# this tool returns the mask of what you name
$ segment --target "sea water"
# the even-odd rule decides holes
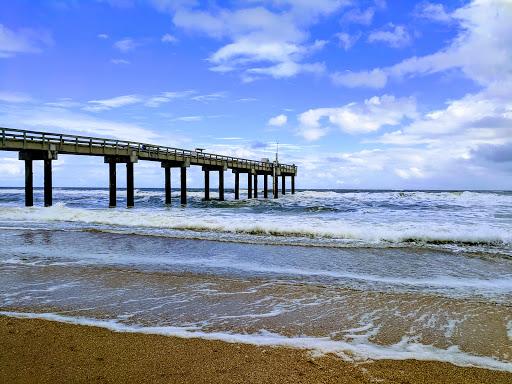
[[[512,371],[512,192],[492,192],[306,190],[274,199],[234,200],[231,192],[226,193],[226,201],[202,201],[202,191],[189,191],[189,205],[181,208],[177,191],[173,192],[173,205],[165,208],[163,190],[145,189],[135,191],[135,209],[124,209],[121,194],[117,209],[108,209],[108,189],[54,189],[55,206],[25,208],[23,189],[0,188],[0,312],[11,316],[36,317],[88,325],[96,325],[115,330],[214,339],[263,345],[281,345],[304,348],[320,353],[330,352],[350,360],[415,358]],[[36,205],[42,202],[42,190],[35,190]]]

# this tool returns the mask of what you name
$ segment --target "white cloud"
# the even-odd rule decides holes
[[[325,45],[325,41],[308,42],[309,37],[306,28],[317,21],[317,17],[333,12],[343,6],[347,2],[326,0],[316,2],[302,1],[274,0],[270,2],[280,10],[270,10],[260,6],[230,10],[219,8],[209,11],[200,11],[188,8],[180,8],[174,13],[173,21],[176,26],[190,31],[196,31],[217,39],[226,39],[230,41],[209,56],[209,61],[212,65],[211,70],[219,72],[240,72],[244,81],[251,81],[263,76],[271,76],[277,78],[291,77],[301,73],[318,73],[324,70],[323,63],[308,63],[304,60]]]
[[[18,160],[14,158],[10,158],[4,157],[0,159],[0,174],[4,175],[13,176],[17,176],[22,174],[23,168],[22,170],[23,163]]]
[[[341,72],[336,72],[331,75],[331,78],[334,84],[341,85],[352,88],[355,87],[381,88],[385,86],[387,82],[387,74],[383,70],[379,69],[373,69],[375,70],[367,71],[353,72],[349,71]]]
[[[161,38],[161,42],[168,43],[175,43],[179,40],[176,37],[168,33],[165,33]]]
[[[111,59],[111,63],[114,64],[118,65],[119,64],[125,65],[130,64],[130,61],[123,59]]]
[[[14,103],[23,103],[31,101],[32,99],[30,96],[23,93],[6,91],[0,91],[0,100],[1,102]]]
[[[354,34],[352,35],[348,33],[342,32],[335,35],[338,39],[340,44],[345,50],[349,50],[359,39],[361,35],[359,34]]]
[[[368,38],[368,42],[373,43],[377,42],[381,42],[386,44],[394,48],[398,48],[403,47],[411,43],[412,39],[411,36],[405,27],[401,25],[395,25],[390,23],[382,29],[373,31],[369,34]]]
[[[170,92],[164,92],[157,96],[150,97],[145,103],[146,106],[151,107],[158,107],[163,104],[178,99],[186,98],[195,93],[193,90],[186,90],[188,91]]]
[[[36,30],[27,28],[16,30],[16,31],[8,28],[2,24],[0,24],[0,58],[8,58],[20,53],[40,53],[44,47],[52,45],[53,41],[50,34],[46,31],[42,30]]]
[[[221,99],[224,99],[226,96],[225,92],[215,92],[217,93],[205,94],[197,95],[190,98],[191,100],[199,102],[203,102],[205,103],[210,102],[217,101]]]
[[[508,78],[512,70],[512,25],[510,21],[512,17],[512,7],[504,0],[475,0],[451,13],[454,22],[458,23],[459,31],[457,35],[445,48],[428,55],[409,58],[389,67],[351,73],[351,77],[360,80],[369,73],[380,74],[379,82],[373,82],[374,85],[384,87],[389,77],[399,78],[428,75],[454,69],[458,69],[470,79],[483,86],[498,82],[503,82],[503,78]],[[346,78],[334,76],[333,79],[337,84],[355,86],[359,83],[363,86],[369,86],[363,81],[342,81]]]
[[[88,101],[88,106],[84,107],[84,110],[96,112],[102,111],[134,104],[138,103],[142,101],[140,97],[135,95],[126,95],[122,96],[118,96],[113,98],[108,99],[94,100]]]
[[[183,116],[173,119],[174,121],[189,122],[195,122],[203,120],[203,116],[195,115],[191,115],[193,116]]]
[[[100,33],[102,34],[99,34],[96,36],[100,39],[109,39],[109,35],[104,33]]]
[[[135,49],[141,45],[141,43],[131,38],[125,38],[114,43],[114,47],[121,51],[125,53],[131,51]]]
[[[422,18],[438,22],[445,23],[452,21],[452,18],[450,14],[446,12],[443,4],[432,3],[428,2],[424,2],[417,4],[414,11],[414,15],[419,18]]]
[[[358,134],[373,132],[378,130],[384,126],[394,126],[400,124],[404,118],[412,118],[416,116],[416,101],[412,98],[396,98],[390,95],[384,95],[382,96],[375,96],[366,100],[362,103],[350,103],[341,107],[335,108],[321,108],[311,109],[305,112],[301,113],[298,117],[300,124],[299,134],[309,140],[314,140],[326,134],[329,127],[336,127],[347,133]]]
[[[268,125],[273,126],[279,127],[285,125],[287,122],[287,116],[283,114],[279,114],[281,115],[278,115],[269,119],[268,124]]]
[[[353,9],[344,14],[342,21],[344,23],[349,23],[360,24],[368,26],[372,23],[375,12],[374,8],[370,7],[365,10]]]

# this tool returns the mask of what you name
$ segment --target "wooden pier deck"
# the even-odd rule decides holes
[[[201,166],[204,173],[205,200],[210,200],[210,171],[216,171],[219,175],[219,200],[224,200],[224,172],[229,169],[235,174],[235,199],[239,199],[240,174],[247,174],[247,182],[248,198],[258,197],[258,176],[263,176],[263,197],[268,199],[268,176],[272,176],[272,196],[277,199],[279,195],[278,178],[282,177],[281,193],[286,194],[286,176],[291,177],[291,194],[295,193],[295,177],[297,173],[297,166],[267,161],[259,161],[196,151],[130,141],[45,132],[23,130],[7,128],[0,128],[0,150],[19,152],[19,159],[25,161],[25,206],[33,206],[33,160],[44,160],[44,198],[45,206],[52,206],[52,161],[57,160],[59,154],[90,156],[104,156],[104,162],[109,164],[109,173],[110,207],[116,206],[116,165],[120,163],[126,164],[127,172],[127,207],[134,207],[134,186],[133,167],[139,160],[160,162],[164,170],[165,204],[171,204],[171,168],[180,168],[181,205],[187,203],[186,171],[189,166]]]

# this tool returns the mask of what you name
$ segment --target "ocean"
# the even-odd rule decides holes
[[[189,206],[179,206],[179,191],[173,191],[173,205],[165,208],[163,189],[136,189],[134,209],[125,209],[121,191],[117,208],[109,210],[107,189],[54,188],[54,207],[25,208],[23,188],[0,188],[0,313],[12,316],[41,318],[86,325],[95,325],[118,331],[149,333],[311,349],[312,353],[333,353],[346,360],[401,359],[435,360],[512,372],[512,191],[405,191],[303,190],[274,199],[252,199],[235,201],[232,191],[227,190],[226,201],[203,201],[201,190],[189,190]],[[42,205],[42,190],[35,189],[35,205]]]

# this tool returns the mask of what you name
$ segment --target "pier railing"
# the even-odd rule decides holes
[[[220,163],[225,162],[231,168],[266,170],[270,171],[274,165],[270,162],[266,162],[204,152],[195,151],[146,143],[112,139],[65,134],[24,130],[0,127],[1,149],[9,150],[26,149],[39,149],[44,150],[53,145],[58,152],[62,153],[86,155],[126,154],[135,152],[140,159],[159,161],[180,158],[186,158],[196,165]],[[297,169],[296,165],[278,164],[277,167],[282,173],[295,174]],[[16,148],[10,148],[9,143],[17,142]]]

